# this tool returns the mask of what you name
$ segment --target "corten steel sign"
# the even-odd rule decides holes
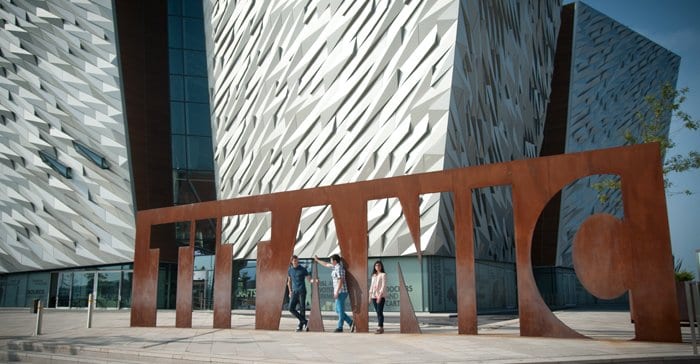
[[[533,233],[538,217],[549,200],[564,187],[577,179],[596,174],[617,175],[621,177],[624,218],[618,219],[608,214],[595,214],[582,224],[575,238],[573,250],[575,272],[586,289],[598,298],[614,298],[628,291],[632,308],[636,340],[674,342],[681,341],[660,154],[657,143],[523,160],[323,187],[142,211],[138,213],[131,320],[131,326],[155,326],[159,250],[149,248],[152,225],[189,221],[217,219],[217,239],[214,296],[214,328],[231,328],[231,274],[232,244],[221,244],[221,217],[266,212],[271,214],[271,240],[258,243],[257,270],[256,329],[279,329],[288,263],[293,251],[302,208],[323,205],[331,205],[341,253],[346,262],[352,308],[359,332],[368,332],[368,289],[367,284],[368,260],[367,201],[376,199],[398,198],[416,247],[420,252],[419,194],[450,192],[454,195],[454,218],[458,303],[458,333],[477,334],[474,246],[472,218],[472,190],[495,185],[511,185],[512,191],[520,332],[521,336],[584,337],[561,322],[548,308],[540,295],[534,279],[530,257]],[[193,250],[194,233],[190,233],[190,247],[180,247],[176,321],[177,327],[191,327]],[[320,311],[312,306],[311,327],[322,331]],[[402,321],[412,311],[402,295]],[[416,332],[412,324],[401,331]],[[317,298],[318,287],[314,286],[313,291]]]

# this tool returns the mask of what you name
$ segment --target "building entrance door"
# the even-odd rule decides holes
[[[57,293],[56,308],[70,308],[71,290],[72,285],[73,273],[71,272],[59,272],[58,284]]]
[[[203,310],[207,309],[206,300],[206,280],[193,280],[193,301],[192,305],[194,310]]]

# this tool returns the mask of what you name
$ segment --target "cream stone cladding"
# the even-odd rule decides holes
[[[344,183],[537,156],[540,147],[546,104],[549,94],[560,8],[560,1],[271,1],[244,2],[211,0],[205,3],[205,33],[209,33],[207,44],[219,199]],[[500,189],[475,201],[477,245],[477,258],[512,261],[513,250],[510,194]],[[371,201],[368,206],[368,247],[370,256],[398,256],[416,254],[397,199]],[[426,195],[421,198],[421,250],[426,254],[454,255],[450,196]],[[338,251],[336,232],[329,206],[303,209],[295,253],[302,257],[325,256]],[[224,221],[225,241],[235,243],[234,253],[237,258],[255,258],[256,241],[269,238],[269,220],[262,215]]]
[[[113,1],[101,0],[69,1],[65,0],[33,1],[2,1],[0,12],[0,272],[14,272],[129,262],[133,259],[135,216],[123,105],[121,80],[117,53]]]

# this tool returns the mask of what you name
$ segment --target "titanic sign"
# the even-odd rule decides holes
[[[624,217],[620,219],[608,214],[594,214],[581,225],[574,239],[573,259],[577,276],[586,289],[598,298],[611,298],[629,292],[636,340],[674,342],[681,341],[660,153],[658,144],[645,144],[594,151],[522,160],[322,187],[142,211],[137,216],[131,326],[155,326],[159,250],[150,247],[151,231],[153,225],[190,221],[192,231],[197,220],[217,219],[213,327],[231,329],[231,277],[233,244],[221,244],[221,217],[266,212],[271,215],[271,240],[258,243],[257,264],[256,329],[278,330],[285,287],[284,282],[296,239],[302,207],[330,205],[342,255],[346,262],[352,308],[359,332],[368,332],[367,241],[367,201],[383,198],[398,198],[414,242],[420,252],[419,199],[420,194],[447,192],[453,193],[458,320],[458,333],[477,334],[474,246],[472,214],[472,190],[497,185],[511,185],[514,223],[518,304],[521,336],[585,337],[558,320],[545,304],[536,286],[530,256],[535,225],[546,204],[560,190],[577,179],[592,175],[616,175],[620,177]],[[191,327],[193,254],[195,234],[191,232],[189,247],[179,247],[176,327]],[[415,315],[402,294],[401,307],[402,332],[412,332],[416,328]],[[310,328],[322,329],[320,310],[312,302]]]

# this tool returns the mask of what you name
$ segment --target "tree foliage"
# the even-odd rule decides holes
[[[682,267],[682,259],[675,261],[674,268],[674,273],[676,281],[693,281],[695,278],[695,274],[692,272],[687,270],[683,270]]]
[[[688,88],[677,90],[669,83],[665,83],[658,95],[649,95],[645,97],[645,101],[649,108],[649,113],[636,112],[635,116],[640,122],[641,129],[639,134],[637,135],[628,130],[623,134],[627,145],[645,143],[658,142],[660,147],[663,160],[663,168],[664,182],[667,193],[674,194],[679,193],[689,195],[694,193],[690,190],[678,191],[671,191],[672,184],[667,176],[671,173],[687,171],[700,168],[700,153],[696,151],[691,151],[686,155],[680,155],[666,156],[667,152],[676,145],[666,131],[667,127],[665,122],[669,116],[681,121],[683,130],[696,131],[700,126],[700,122],[694,119],[680,108],[686,99]],[[619,178],[611,177],[592,184],[592,188],[597,191],[599,202],[604,203],[610,199],[610,190],[619,190],[621,186]]]

